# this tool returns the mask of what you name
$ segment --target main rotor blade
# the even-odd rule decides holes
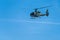
[[[50,6],[44,6],[46,7],[36,8],[33,10],[37,9],[41,9],[49,7],[52,7]]]

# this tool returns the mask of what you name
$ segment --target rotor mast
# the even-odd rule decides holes
[[[35,11],[36,13],[38,9],[35,9]]]

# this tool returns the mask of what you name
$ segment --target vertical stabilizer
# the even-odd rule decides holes
[[[49,13],[47,8],[46,12],[46,16],[49,16]]]

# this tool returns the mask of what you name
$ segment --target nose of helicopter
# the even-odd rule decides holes
[[[30,16],[33,17],[34,16],[34,12],[30,13]]]
[[[33,12],[29,15],[32,17],[37,17],[39,16],[33,13],[35,12]]]

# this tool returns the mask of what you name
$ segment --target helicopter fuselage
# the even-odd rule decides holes
[[[33,12],[29,15],[32,17],[34,17],[45,16],[47,14],[43,14],[39,12]]]
[[[49,14],[48,9],[47,9],[45,14],[43,14],[39,11],[36,9],[35,10],[35,11],[31,13],[30,14],[31,17],[35,17],[44,16],[48,16]]]

